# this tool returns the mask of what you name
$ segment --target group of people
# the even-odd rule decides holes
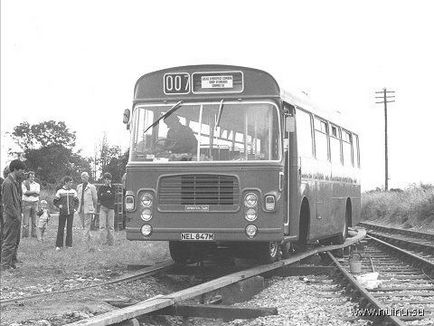
[[[0,236],[1,270],[15,269],[18,262],[17,252],[21,237],[34,237],[43,242],[48,222],[53,214],[51,214],[46,200],[39,200],[40,192],[40,186],[35,180],[35,174],[32,170],[25,174],[26,167],[23,161],[13,160],[4,171],[4,177],[1,181]],[[100,236],[106,245],[114,245],[114,222],[115,188],[112,182],[112,177],[110,173],[103,174],[104,184],[97,190],[95,186],[89,182],[89,174],[85,171],[81,176],[82,183],[78,185],[77,190],[73,189],[73,179],[69,176],[65,176],[62,180],[62,185],[56,192],[52,203],[59,209],[57,234],[55,246],[55,251],[60,251],[64,246],[72,247],[72,234],[74,215],[77,211],[80,218],[80,225],[83,230],[83,237],[89,251],[94,251],[96,247],[92,246],[91,227],[92,221],[99,203],[99,224]],[[65,225],[66,227],[66,240],[65,237]]]

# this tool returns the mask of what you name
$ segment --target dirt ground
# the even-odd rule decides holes
[[[115,246],[102,246],[104,240],[97,231],[92,232],[95,251],[89,252],[87,247],[82,240],[82,230],[77,225],[78,217],[76,217],[73,232],[73,247],[59,251],[55,251],[55,238],[57,234],[57,221],[54,217],[49,225],[45,242],[39,242],[34,238],[25,238],[21,240],[17,257],[23,262],[18,264],[18,269],[1,273],[1,300],[5,300],[19,296],[26,296],[80,287],[85,285],[102,283],[132,273],[128,269],[128,265],[150,265],[169,259],[168,247],[166,242],[131,242],[125,239],[125,231],[115,232]],[[141,300],[148,298],[160,293],[171,292],[171,288],[166,289],[155,278],[151,277],[141,281],[135,281],[128,284],[104,286],[83,291],[67,293],[59,295],[51,295],[29,301],[24,301],[1,305],[0,325],[59,325],[85,318],[113,309],[110,305],[103,303],[102,300],[116,298],[130,298]]]

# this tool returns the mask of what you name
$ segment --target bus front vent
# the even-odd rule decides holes
[[[188,175],[170,176],[161,178],[158,192],[159,204],[162,205],[211,205],[224,206],[228,205],[233,206],[239,204],[239,186],[237,178],[233,176],[221,175],[208,175],[198,174],[196,175]]]

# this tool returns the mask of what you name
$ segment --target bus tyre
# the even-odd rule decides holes
[[[269,264],[274,262],[278,260],[279,258],[280,251],[278,242],[265,242],[259,244],[258,252],[259,262],[265,264]]]
[[[287,259],[291,257],[291,255],[294,251],[294,247],[292,243],[291,242],[287,242],[281,245],[281,255],[282,259]]]
[[[187,264],[190,258],[191,254],[190,246],[188,244],[179,242],[180,241],[170,241],[169,244],[169,248],[170,254],[175,263],[180,264]]]

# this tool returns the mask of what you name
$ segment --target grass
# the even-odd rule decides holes
[[[75,280],[82,277],[91,282],[94,278],[105,279],[121,275],[127,271],[127,265],[139,265],[144,264],[149,265],[169,259],[168,247],[166,242],[133,242],[126,240],[125,231],[115,232],[115,246],[103,246],[98,231],[91,232],[94,239],[93,245],[97,249],[90,253],[82,238],[83,230],[78,227],[79,218],[76,214],[74,219],[73,238],[73,248],[64,248],[60,251],[55,251],[55,241],[57,234],[57,214],[49,222],[46,238],[44,242],[39,242],[34,238],[27,238],[21,239],[18,252],[18,258],[24,263],[18,264],[19,268],[8,275],[1,275],[2,298],[10,291],[24,291],[26,295],[40,293],[42,288],[49,288],[53,291],[65,288],[65,280]]]
[[[434,186],[422,184],[418,186],[414,185],[404,190],[398,190],[386,192],[380,191],[373,191],[367,192],[362,195],[362,210],[361,214],[362,220],[371,221],[375,221],[380,223],[394,225],[405,228],[425,228],[434,229]]]

